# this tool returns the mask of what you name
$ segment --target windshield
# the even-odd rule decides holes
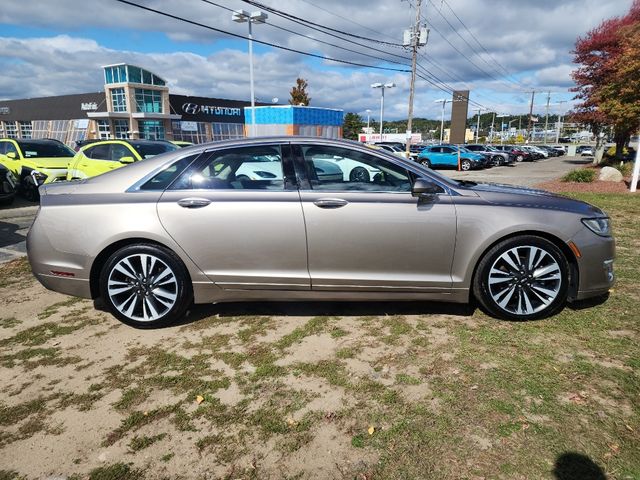
[[[18,144],[23,154],[23,158],[45,158],[68,157],[73,157],[76,153],[65,145],[56,141],[42,142],[19,141]]]
[[[132,145],[143,159],[150,158],[160,154],[177,150],[179,147],[173,144],[168,142],[150,143],[141,143],[131,142]]]

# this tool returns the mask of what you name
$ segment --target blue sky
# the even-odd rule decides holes
[[[101,65],[123,62],[138,64],[168,80],[171,92],[197,95],[249,100],[247,41],[232,38],[110,0],[90,3],[78,0],[60,0],[53,2],[4,0],[0,18],[0,66],[5,73],[0,80],[0,98],[20,98],[96,91],[102,89]],[[506,113],[527,113],[531,89],[537,89],[536,112],[543,113],[547,90],[552,92],[551,113],[566,111],[571,106],[571,50],[577,37],[611,16],[625,14],[632,0],[580,0],[521,2],[510,0],[425,0],[421,9],[431,31],[428,45],[421,50],[420,73],[436,76],[442,88],[471,89],[471,99],[488,109]],[[256,97],[267,101],[275,97],[284,102],[298,75],[308,80],[312,105],[343,109],[364,114],[368,108],[375,119],[379,106],[379,90],[371,90],[371,83],[393,81],[398,87],[388,91],[385,100],[385,119],[407,118],[409,74],[340,65],[255,44]],[[410,3],[397,0],[354,0],[348,3],[335,0],[263,0],[266,5],[331,28],[387,42],[399,42],[415,13]],[[406,68],[383,61],[387,58],[405,62],[392,55],[409,56],[403,49],[362,40],[343,41],[270,13],[267,25],[254,25],[254,38],[321,55],[383,67]],[[232,22],[229,11],[198,0],[134,0],[152,8],[165,11],[241,35],[247,34],[247,25]],[[433,101],[451,95],[418,78],[414,115],[437,119],[441,110]],[[256,10],[241,0],[218,0],[219,5],[231,9]],[[351,52],[283,31],[279,26],[359,52]],[[363,53],[384,58],[380,61],[367,57]],[[384,52],[356,45],[354,41]]]

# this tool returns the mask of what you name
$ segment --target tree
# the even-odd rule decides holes
[[[577,94],[575,98],[582,101],[571,114],[573,120],[588,124],[599,140],[599,133],[603,127],[609,124],[613,126],[616,143],[616,155],[621,157],[623,146],[628,140],[633,129],[630,125],[630,117],[636,112],[632,105],[627,105],[628,101],[637,106],[640,84],[636,81],[630,85],[624,82],[633,81],[633,75],[625,74],[627,66],[638,58],[632,58],[634,48],[628,37],[640,23],[640,0],[635,0],[626,16],[608,19],[582,37],[577,40],[574,52],[574,62],[580,66],[571,74],[577,86],[573,89]],[[621,89],[632,93],[622,99],[619,94]],[[620,107],[622,101],[626,102],[621,115],[616,109]]]
[[[358,134],[362,132],[362,129],[364,125],[363,119],[358,114],[349,112],[344,116],[343,125],[343,138],[353,140],[358,140]]]
[[[289,105],[301,105],[308,106],[311,100],[306,91],[308,84],[306,80],[302,78],[296,78],[296,85],[290,90],[290,96]]]

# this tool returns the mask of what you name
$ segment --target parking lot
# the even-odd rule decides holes
[[[524,323],[497,321],[473,306],[422,302],[238,303],[195,307],[181,325],[155,330],[135,330],[94,309],[91,302],[46,291],[34,280],[24,258],[0,264],[0,430],[0,473],[6,478],[90,478],[94,479],[225,478],[307,478],[311,479],[466,478],[638,478],[640,465],[637,360],[640,356],[637,318],[640,212],[634,199],[623,195],[582,197],[610,212],[619,244],[618,281],[608,300],[575,305],[550,319]],[[529,164],[467,172],[445,172],[457,178],[531,184],[555,178],[576,167],[576,159],[557,158]],[[34,207],[18,202],[14,208],[2,210],[3,254],[19,257]]]

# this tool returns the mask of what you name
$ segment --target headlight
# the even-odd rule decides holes
[[[269,172],[263,171],[255,171],[254,173],[260,177],[263,178],[277,178],[277,175],[274,174]]]
[[[611,236],[610,223],[610,218],[602,217],[600,218],[588,218],[582,219],[582,223],[593,232],[598,235],[603,236]]]
[[[32,177],[36,186],[38,186],[43,184],[47,178],[47,175],[44,174],[36,170],[32,170],[30,174]]]

